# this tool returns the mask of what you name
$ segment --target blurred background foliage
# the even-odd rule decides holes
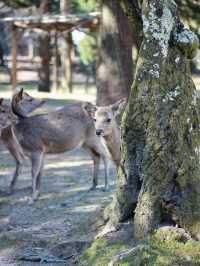
[[[97,5],[98,1],[94,0],[87,0],[89,1],[83,0],[74,0],[73,3],[73,7],[75,12],[82,13],[87,13],[96,11],[97,7]]]
[[[94,63],[97,53],[97,41],[96,34],[91,34],[93,35],[86,35],[79,43],[78,48],[78,52],[80,57],[81,63],[82,63],[87,66]]]

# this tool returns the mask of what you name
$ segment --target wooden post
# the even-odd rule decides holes
[[[73,90],[72,87],[72,35],[70,31],[67,35],[66,41],[67,43],[67,51],[65,65],[66,69],[65,70],[66,87],[69,91],[71,94]]]
[[[14,25],[12,25],[12,69],[11,73],[12,79],[11,78],[12,82],[12,89],[14,89],[17,85],[17,27]]]
[[[58,92],[59,84],[59,65],[58,50],[58,40],[57,31],[55,34],[55,40],[54,42],[55,46],[54,63],[53,70],[54,68],[53,87],[55,92]]]
[[[50,92],[50,62],[51,58],[50,47],[50,34],[45,33],[41,33],[39,37],[39,45],[38,50],[41,61],[40,67],[38,73],[39,79],[38,83],[38,87],[39,91],[46,92]]]
[[[34,41],[32,37],[32,33],[34,32],[30,31],[29,30],[28,38],[29,36],[28,51],[28,57],[31,62],[33,62],[34,58],[34,42],[33,44]]]

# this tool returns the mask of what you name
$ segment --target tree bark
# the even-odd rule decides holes
[[[69,32],[66,37],[66,41],[67,47],[65,63],[65,86],[69,92],[70,93],[74,92],[73,91],[72,84],[72,46],[73,48],[72,34],[73,33]]]
[[[62,85],[65,89],[67,91],[71,93],[72,93],[73,90],[72,85],[72,44],[72,34],[73,33],[69,32],[64,37],[65,45],[63,42],[62,47],[61,63],[62,65],[62,76],[63,74],[62,81]],[[70,0],[60,0],[60,12],[62,15],[66,15],[71,13],[72,11],[72,1]]]
[[[139,35],[136,31],[136,27],[133,28],[128,20],[121,7],[118,1],[112,0],[102,0],[102,23],[100,31],[99,57],[97,65],[97,77],[96,81],[97,85],[97,100],[99,105],[107,105],[112,103],[118,100],[123,97],[128,97],[133,78],[133,74],[134,70],[133,64],[132,51],[133,47],[137,48],[140,41]]]
[[[41,58],[41,64],[38,72],[39,78],[39,83],[38,87],[39,91],[49,92],[50,90],[50,62],[51,58],[50,45],[50,36],[46,33],[39,35],[39,55]],[[51,1],[49,0],[45,0],[41,2],[40,10],[39,11],[41,15],[42,15],[50,11]]]
[[[200,239],[200,195],[199,142],[200,138],[199,123],[199,106],[195,87],[187,71],[188,59],[193,57],[198,46],[198,39],[195,34],[184,28],[180,21],[176,4],[171,0],[154,0],[150,1],[144,0],[142,5],[143,31],[144,35],[140,50],[136,68],[136,76],[132,87],[128,105],[122,119],[121,165],[118,171],[118,179],[117,190],[112,203],[106,212],[111,222],[115,224],[134,216],[134,229],[136,238],[143,238],[156,227],[160,224],[167,223],[177,224],[187,230]],[[121,3],[130,2],[125,0]]]
[[[38,74],[39,76],[39,91],[48,92],[50,91],[50,62],[51,58],[50,51],[50,36],[49,36],[46,34],[41,34],[39,38],[39,54],[41,58],[41,63]]]

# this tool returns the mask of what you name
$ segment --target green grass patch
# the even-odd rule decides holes
[[[121,241],[119,241],[114,244],[109,244],[106,239],[107,238],[100,238],[96,240],[92,243],[91,247],[86,250],[83,255],[79,261],[78,266],[107,266],[113,256],[114,256],[121,251],[126,250],[130,247],[130,243],[125,243]],[[129,265],[125,262],[126,263],[122,264],[124,266]]]
[[[144,264],[147,266],[157,266],[186,265],[200,265],[200,242],[199,242],[192,240],[188,240],[186,243],[178,241],[175,236],[171,236],[166,240],[162,241],[158,238],[156,234],[146,243],[149,244],[152,252],[144,252],[143,257],[142,259]]]
[[[175,235],[171,235],[167,240],[161,240],[156,233],[147,241],[139,242],[138,241],[137,245],[141,245],[140,244],[149,246],[149,250],[138,252],[135,256],[131,255],[125,258],[116,265],[120,266],[184,266],[200,266],[200,242],[192,240],[189,240],[185,243],[177,239]],[[92,243],[91,247],[86,250],[82,256],[79,261],[78,266],[107,266],[108,264],[115,255],[134,247],[134,242],[125,243],[121,241],[117,241],[113,244],[109,244],[106,238],[101,238],[96,240]]]

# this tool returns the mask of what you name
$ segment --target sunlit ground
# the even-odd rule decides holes
[[[76,83],[73,87],[73,93],[64,92],[49,92],[51,93],[45,92],[38,92],[37,87],[36,85],[25,85],[21,84],[23,85],[18,85],[19,87],[23,87],[31,96],[44,99],[48,101],[54,100],[53,104],[59,104],[63,105],[67,103],[67,102],[80,101],[88,101],[94,103],[95,103],[96,99],[96,89],[95,85],[91,85],[90,84],[89,89],[87,94],[84,89],[84,85],[76,85]],[[9,85],[0,85],[0,98],[11,99],[12,93],[12,91]]]
[[[34,263],[20,260],[20,256],[26,256],[26,254],[31,252],[35,257],[39,251],[43,255],[56,249],[56,255],[59,256],[60,249],[66,257],[77,253],[76,244],[82,248],[96,235],[95,224],[100,214],[101,210],[111,202],[113,193],[115,189],[116,177],[116,171],[113,165],[110,170],[109,181],[111,190],[104,192],[104,176],[103,165],[101,165],[98,190],[92,191],[89,190],[92,185],[93,162],[87,153],[80,149],[66,153],[50,155],[46,156],[41,188],[41,194],[38,202],[33,205],[29,205],[31,194],[31,172],[30,163],[28,159],[25,162],[14,192],[11,196],[6,193],[14,171],[14,161],[10,154],[0,146],[0,265],[5,265],[14,266],[18,265],[23,266],[37,266],[38,262]],[[48,94],[44,93],[38,93],[33,85],[25,85],[24,88],[33,96],[48,99],[42,108],[42,112],[51,111],[69,102],[80,101],[85,100],[95,102],[95,87],[90,86],[88,95],[84,92],[84,86],[77,85],[72,95],[68,94],[52,93]],[[11,95],[8,85],[4,85],[4,93],[0,85],[0,97],[4,97],[8,100]],[[57,266],[66,265],[66,263],[53,263],[48,265]],[[62,250],[58,247],[62,244]],[[70,261],[68,265],[73,265]]]

